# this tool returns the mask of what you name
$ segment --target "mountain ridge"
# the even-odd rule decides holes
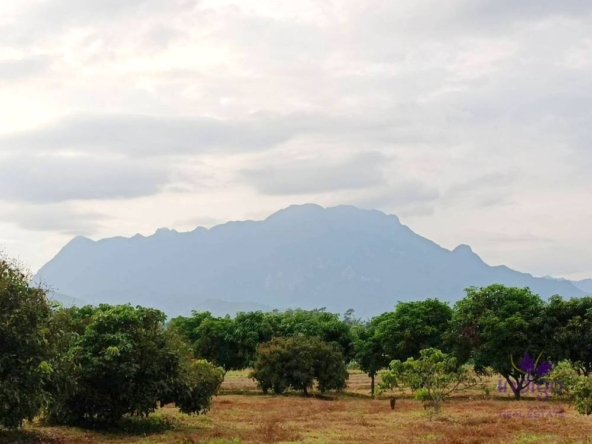
[[[289,206],[272,214],[261,221],[231,221],[208,229],[201,227],[185,232],[161,228],[150,236],[114,237],[95,241],[79,235],[67,243],[56,256],[39,270],[35,279],[46,283],[60,292],[92,302],[129,303],[158,307],[170,314],[187,313],[198,301],[211,300],[231,301],[279,308],[316,308],[321,306],[339,313],[353,307],[359,314],[369,316],[391,309],[400,300],[415,300],[433,296],[453,303],[462,297],[464,288],[499,283],[518,286],[527,286],[544,297],[559,293],[567,297],[584,295],[585,291],[569,282],[539,278],[501,266],[489,266],[468,245],[462,244],[451,251],[414,232],[396,217],[376,210],[364,210],[346,205],[328,208],[313,204]]]

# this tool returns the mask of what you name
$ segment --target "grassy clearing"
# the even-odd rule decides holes
[[[348,391],[342,395],[307,399],[297,395],[279,396],[262,396],[245,372],[228,372],[223,387],[223,393],[214,400],[212,411],[207,416],[191,417],[182,415],[172,406],[163,408],[153,417],[128,422],[123,431],[93,431],[61,427],[44,427],[29,424],[24,431],[16,433],[0,433],[0,443],[50,443],[55,444],[94,443],[225,444],[293,443],[312,444],[337,443],[463,443],[592,443],[592,419],[578,416],[573,410],[550,401],[540,402],[531,397],[518,402],[510,401],[510,395],[492,392],[492,399],[484,399],[478,391],[455,398],[445,405],[441,416],[430,418],[419,403],[409,397],[398,399],[396,411],[391,411],[388,398],[372,400],[368,397],[369,379],[359,372],[352,371]],[[491,380],[492,388],[498,380]]]

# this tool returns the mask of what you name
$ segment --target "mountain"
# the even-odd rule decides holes
[[[329,311],[343,312],[352,307],[359,316],[368,316],[392,309],[397,302],[435,297],[452,302],[462,298],[466,287],[497,283],[530,288],[544,298],[557,293],[568,297],[584,295],[583,291],[570,283],[535,277],[503,266],[489,266],[465,244],[450,251],[415,233],[396,217],[374,210],[362,210],[348,205],[329,208],[308,204],[288,207],[261,221],[231,222],[208,229],[200,228],[183,233],[163,228],[147,238],[138,234],[130,238],[117,237],[96,241],[77,236],[39,271],[35,279],[65,294],[74,295],[90,302],[123,303],[127,302],[160,308],[171,315],[186,313],[207,299],[260,304],[280,309],[292,307],[311,308],[326,307]]]
[[[203,311],[208,311],[215,316],[224,316],[229,315],[233,317],[240,312],[249,312],[256,311],[269,312],[273,311],[273,308],[265,305],[255,303],[243,302],[231,302],[222,300],[206,299],[206,300],[198,302],[192,306],[192,310]]]
[[[65,307],[80,306],[88,305],[88,302],[78,298],[66,295],[53,291],[48,291],[47,295],[49,299],[56,301],[60,303]]]
[[[576,281],[572,281],[573,285],[575,286],[589,295],[592,295],[592,279],[584,279],[586,280]]]

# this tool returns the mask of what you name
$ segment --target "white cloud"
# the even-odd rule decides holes
[[[27,1],[0,4],[0,218],[12,251],[22,251],[35,268],[51,257],[68,233],[85,231],[100,236],[151,232],[164,224],[190,226],[195,222],[261,217],[290,204],[310,201],[330,205],[350,203],[397,213],[422,234],[449,247],[468,242],[491,263],[505,263],[537,274],[592,275],[592,215],[586,206],[592,187],[589,171],[592,164],[590,119],[592,107],[592,3],[578,0],[559,2],[548,0],[469,0],[396,2],[383,0],[304,1],[248,0],[130,0],[51,0],[43,2]]]

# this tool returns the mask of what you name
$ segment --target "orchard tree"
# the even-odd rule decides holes
[[[228,316],[224,318],[208,318],[204,320],[196,330],[196,339],[193,345],[195,356],[200,359],[205,359],[222,368],[225,376],[229,370],[239,370],[245,368],[248,364],[250,356],[247,351],[243,349],[236,339],[234,333],[234,321]]]
[[[318,338],[299,335],[289,338],[275,338],[271,341],[259,346],[251,377],[257,381],[261,389],[266,393],[270,390],[277,394],[283,393],[288,389],[302,391],[306,397],[312,388],[316,379],[318,389],[322,392],[329,390],[340,390],[345,388],[348,375],[341,351],[333,344],[328,344]]]
[[[394,312],[384,313],[373,320],[380,336],[385,351],[391,360],[402,360],[412,357],[418,358],[422,349],[433,348],[445,350],[444,337],[452,317],[452,310],[447,304],[436,299],[427,299],[423,301],[407,302],[398,303]]]
[[[123,415],[148,416],[163,402],[180,402],[182,410],[188,413],[198,413],[207,411],[210,398],[217,392],[216,384],[209,379],[200,387],[199,372],[191,368],[191,353],[185,343],[172,331],[165,330],[164,325],[166,317],[161,311],[141,307],[101,305],[97,308],[86,307],[72,312],[70,321],[62,319],[61,325],[72,324],[73,336],[64,340],[68,346],[59,369],[66,369],[66,379],[60,378],[53,384],[60,389],[57,396],[53,396],[48,408],[50,420],[67,424],[91,423],[96,424],[115,424]]]
[[[49,364],[51,352],[46,335],[46,327],[52,312],[44,291],[29,284],[30,277],[19,269],[17,265],[5,259],[0,258],[0,425],[9,428],[16,428],[22,425],[23,420],[33,420],[46,400],[45,384],[53,370]]]
[[[576,298],[565,300],[558,296],[552,296],[545,309],[545,322],[543,327],[550,340],[547,345],[554,361],[567,360],[572,362],[575,368],[581,375],[588,376],[592,373],[592,297]]]
[[[544,335],[544,303],[538,295],[534,294],[527,288],[514,288],[496,284],[483,288],[472,287],[466,290],[466,296],[455,305],[453,315],[450,337],[455,343],[455,352],[462,361],[473,360],[476,372],[483,371],[489,366],[504,378],[510,386],[516,399],[520,399],[521,392],[529,386],[535,379],[533,362],[525,362],[530,360],[529,356],[541,356],[547,341]],[[519,368],[520,363],[518,359],[523,356],[523,369]]]
[[[375,395],[375,379],[381,369],[386,368],[389,363],[389,359],[384,350],[383,340],[377,328],[377,317],[367,323],[353,326],[354,344],[354,359],[359,365],[360,369],[366,373],[371,379],[371,395],[373,399]]]
[[[262,343],[269,342],[275,335],[276,316],[259,311],[253,312],[240,312],[235,315],[234,322],[233,339],[237,344],[241,354],[244,358],[243,362],[248,367],[253,365],[258,345]]]
[[[179,316],[174,318],[169,322],[168,327],[174,330],[179,334],[190,344],[194,344],[198,337],[198,329],[204,321],[214,319],[210,312],[206,311],[201,312],[193,310],[191,316],[187,317],[183,316]]]
[[[312,337],[317,337],[328,343],[332,343],[337,346],[347,360],[351,359],[353,352],[353,338],[350,326],[348,323],[340,319],[340,315],[326,312],[324,308],[312,310],[288,310],[282,313],[276,312],[269,313],[270,321],[274,327],[274,337],[289,337],[298,335],[302,335]]]
[[[482,384],[480,377],[475,374],[468,365],[459,366],[456,358],[436,349],[421,350],[419,359],[410,358],[403,362],[396,360],[390,364],[389,371],[383,374],[382,389],[407,388],[415,389],[415,398],[432,408],[437,415],[440,411],[441,404],[445,401],[454,393],[474,388]]]

